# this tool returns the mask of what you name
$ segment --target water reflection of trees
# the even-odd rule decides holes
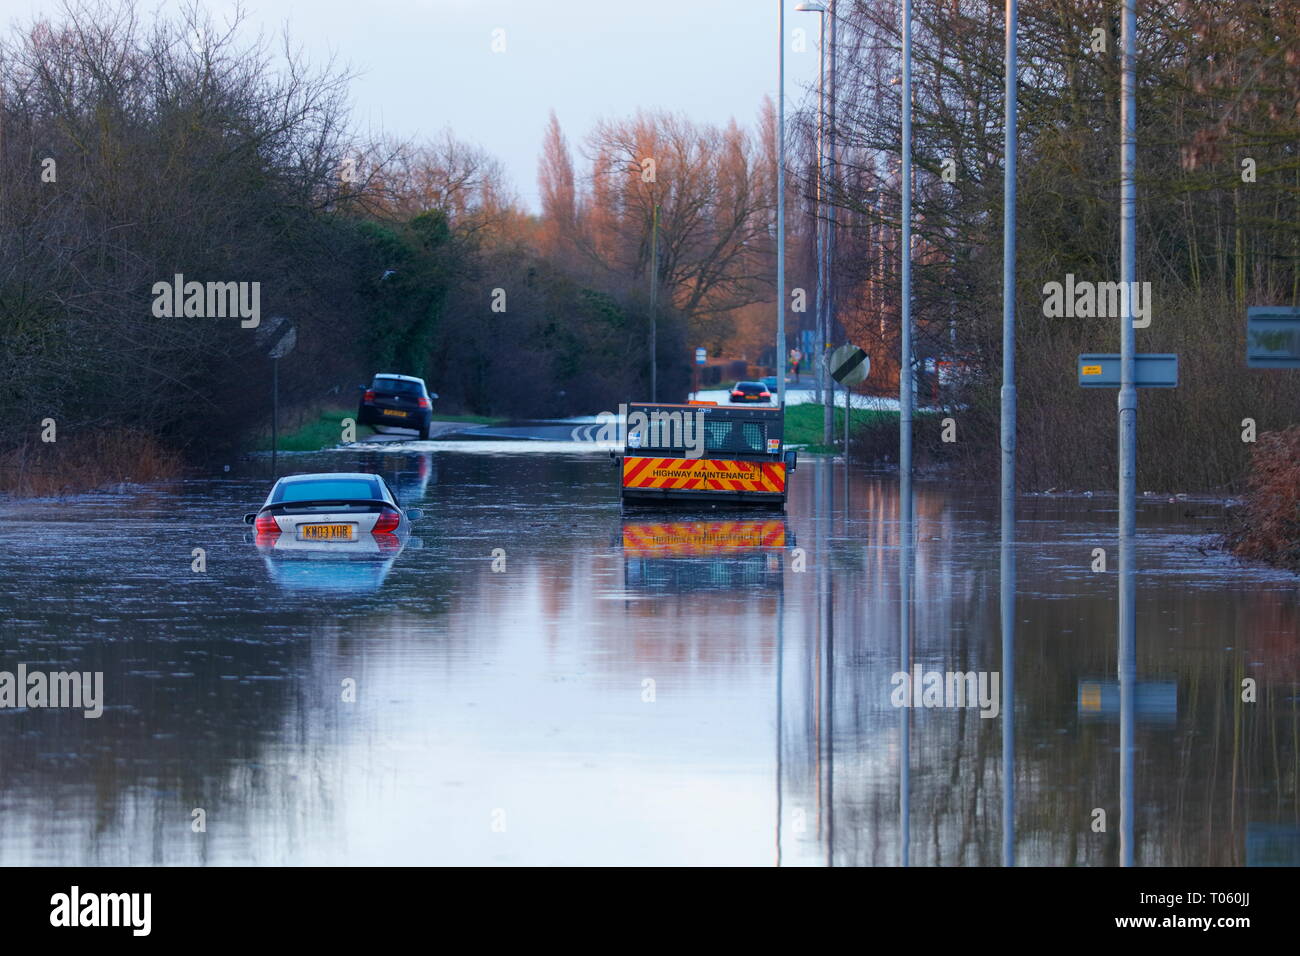
[[[1169,722],[1137,718],[1137,860],[1144,865],[1245,865],[1248,826],[1259,856],[1295,832],[1300,819],[1295,770],[1300,749],[1297,672],[1299,621],[1295,587],[1272,580],[1265,587],[1219,575],[1184,574],[1173,548],[1164,544],[1144,552],[1139,614],[1139,680],[1177,683],[1177,720]],[[1069,502],[1026,508],[1030,521],[1019,569],[1016,768],[1018,861],[1025,865],[1115,865],[1119,856],[1119,721],[1081,718],[1078,703],[1079,679],[1115,680],[1114,577],[1087,574],[1090,533],[1114,514],[1081,519]],[[854,487],[855,503],[870,502],[861,521],[836,531],[834,774],[802,770],[798,755],[826,752],[811,721],[797,716],[814,710],[810,692],[786,703],[786,806],[828,801],[817,785],[833,778],[833,834],[786,835],[786,846],[816,861],[831,840],[836,865],[895,865],[899,846],[898,713],[888,702],[889,678],[897,668],[896,527],[879,519],[896,511],[879,484]],[[1000,719],[981,719],[975,710],[914,709],[911,713],[910,847],[912,865],[996,865],[1000,862],[1001,814]],[[999,670],[995,515],[972,513],[959,495],[946,490],[918,500],[918,586],[915,661],[928,670]],[[1242,703],[1240,682],[1247,676],[1258,681],[1258,703]],[[1092,832],[1093,809],[1107,813],[1107,833]]]

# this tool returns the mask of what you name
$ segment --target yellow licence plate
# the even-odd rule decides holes
[[[407,411],[388,409],[384,409],[383,414],[387,416],[400,417],[407,417]]]
[[[317,524],[302,526],[301,530],[303,539],[322,540],[352,540],[352,532],[353,526],[348,524]]]

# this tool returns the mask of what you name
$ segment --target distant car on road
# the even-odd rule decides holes
[[[771,393],[764,382],[737,382],[730,394],[730,403],[770,403]]]
[[[279,550],[309,550],[352,551],[375,554],[399,548],[413,521],[422,515],[417,509],[403,510],[386,481],[379,475],[363,473],[318,473],[282,477],[276,482],[261,509],[244,515],[244,522],[255,526],[257,546]]]
[[[438,397],[435,393],[430,393],[422,379],[411,376],[382,373],[375,375],[369,388],[365,388],[358,407],[357,423],[377,427],[397,427],[416,430],[421,440],[428,440],[432,418],[432,401]]]

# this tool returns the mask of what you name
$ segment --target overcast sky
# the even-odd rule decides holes
[[[777,83],[776,40],[777,0],[565,0],[245,0],[250,28],[275,35],[284,23],[314,61],[333,54],[360,74],[352,86],[355,126],[364,131],[381,129],[405,138],[423,138],[449,126],[459,138],[482,146],[503,161],[518,193],[529,207],[537,208],[537,158],[549,111],[554,108],[575,150],[597,118],[629,114],[640,108],[683,111],[698,122],[754,124],[764,95],[775,96]],[[800,27],[808,33],[807,53],[787,52],[787,109],[799,103],[816,76],[816,14],[794,12],[795,0],[787,0],[787,34]],[[55,0],[0,0],[5,22],[59,9]],[[205,5],[219,23],[236,4],[230,0],[209,0]],[[177,9],[174,0],[141,0],[141,11]],[[504,30],[505,52],[493,53],[493,30]]]

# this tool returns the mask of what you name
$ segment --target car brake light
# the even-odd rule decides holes
[[[731,392],[732,396],[742,396],[743,392],[739,390],[735,390]]]
[[[372,529],[372,533],[379,534],[385,534],[394,532],[399,526],[401,519],[400,513],[391,509],[385,508],[380,514],[378,519]]]
[[[431,406],[430,400],[427,397],[421,396],[418,399],[419,407],[424,408],[430,408]]]
[[[770,398],[770,394],[768,391],[764,391],[760,393],[759,397],[766,398]]]
[[[367,389],[363,396],[363,402],[368,403],[372,403],[375,398],[375,393],[373,389]]]
[[[264,514],[257,517],[255,521],[255,530],[258,535],[279,534],[280,530],[276,518],[270,514]]]

